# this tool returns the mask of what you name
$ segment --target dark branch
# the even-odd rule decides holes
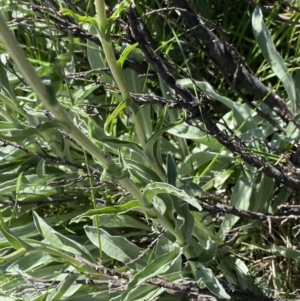
[[[295,115],[280,97],[268,89],[265,85],[260,82],[260,80],[247,70],[235,56],[233,50],[225,43],[218,38],[213,32],[203,25],[199,17],[196,16],[185,0],[173,0],[173,5],[181,9],[181,15],[190,31],[197,41],[202,41],[207,54],[214,63],[218,69],[226,73],[228,77],[232,78],[232,82],[235,78],[237,84],[239,84],[255,97],[255,99],[262,100],[279,116],[285,121],[294,121]],[[238,72],[238,76],[236,76],[235,72]]]
[[[191,116],[201,118],[210,135],[214,137],[224,146],[233,153],[238,153],[245,162],[257,168],[277,181],[284,184],[288,187],[298,190],[300,190],[300,181],[289,176],[282,168],[273,166],[254,153],[247,151],[241,141],[236,137],[230,138],[225,132],[221,132],[216,123],[210,116],[204,107],[201,106],[201,110],[199,110],[199,102],[189,90],[178,83],[175,77],[169,70],[169,63],[158,52],[154,52],[153,48],[155,44],[148,30],[138,14],[133,4],[128,11],[128,15],[131,25],[132,34],[138,43],[146,58],[146,59],[154,70],[165,82],[172,89],[179,95],[182,100],[182,107],[188,111]],[[203,92],[201,97],[206,97]]]

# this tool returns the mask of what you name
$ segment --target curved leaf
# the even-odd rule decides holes
[[[171,266],[174,264],[181,254],[178,249],[175,249],[175,250],[169,253],[163,255],[153,260],[153,261],[146,265],[146,267],[135,275],[131,281],[128,284],[126,289],[122,295],[121,299],[124,301],[131,300],[130,295],[134,293],[137,289],[138,290],[140,285],[148,279],[149,279],[158,275],[160,275],[168,271]]]
[[[146,187],[143,194],[144,203],[151,206],[154,197],[159,194],[164,193],[168,194],[173,195],[183,200],[196,208],[200,211],[202,211],[202,208],[197,199],[194,198],[188,195],[185,191],[178,189],[175,187],[169,184],[165,183],[151,183],[146,186]]]
[[[198,286],[203,289],[203,284],[216,296],[220,298],[221,299],[230,299],[230,296],[228,295],[223,287],[210,268],[207,268],[202,265],[203,264],[199,264],[198,263],[197,268],[194,272],[194,273],[196,277]]]
[[[138,247],[134,244],[130,242],[125,238],[120,236],[113,236],[104,230],[100,228],[101,249],[105,253],[110,257],[126,264],[128,263],[130,267],[133,267],[138,270],[145,266],[147,263],[147,255],[140,259],[139,256],[144,249]],[[98,244],[97,234],[97,230],[95,227],[85,226],[84,228],[86,233],[90,240],[95,246],[100,247]],[[135,261],[129,264],[133,260]]]
[[[276,75],[282,82],[288,95],[289,99],[291,103],[292,112],[297,113],[298,109],[296,105],[296,92],[294,83],[292,77],[287,68],[284,61],[280,55],[276,50],[272,40],[272,38],[267,28],[264,23],[262,14],[261,9],[257,6],[254,10],[252,17],[252,25],[254,34],[257,42],[261,50],[263,55],[272,69]]]
[[[73,240],[59,233],[45,223],[43,219],[35,212],[33,212],[34,221],[37,228],[41,235],[52,245],[62,250],[69,252],[73,254],[79,255],[91,261],[94,261],[93,257],[85,247]]]

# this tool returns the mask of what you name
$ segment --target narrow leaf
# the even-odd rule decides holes
[[[110,129],[112,122],[116,120],[120,114],[126,107],[126,103],[127,102],[123,101],[121,102],[120,102],[115,110],[109,116],[106,120],[105,123],[104,128],[105,132],[107,135],[111,135],[112,133],[111,129]]]
[[[177,173],[178,175],[177,167],[172,155],[169,153],[167,157],[167,179],[168,183],[176,187]]]
[[[169,184],[165,183],[151,183],[146,186],[146,187],[144,191],[143,196],[144,201],[147,206],[151,205],[154,197],[159,194],[164,193],[173,195],[183,200],[196,208],[200,211],[202,211],[202,208],[198,201],[194,198],[188,195],[185,191],[178,189],[175,187]]]
[[[136,43],[132,45],[128,45],[122,52],[118,61],[117,62],[121,69],[123,68],[124,63],[128,56],[134,48],[135,49],[138,45],[138,43]]]
[[[69,275],[62,280],[58,286],[53,289],[47,297],[46,301],[57,301],[64,300],[64,296],[74,283],[74,282],[79,276],[79,274],[73,274]]]
[[[214,293],[216,297],[223,299],[230,299],[230,296],[228,295],[223,287],[210,268],[206,268],[201,264],[199,263],[197,267],[196,271],[194,271],[197,281],[198,286],[201,288],[203,287],[203,282],[207,288],[213,293]]]
[[[175,263],[179,256],[181,256],[181,252],[179,252],[179,249],[175,249],[175,250],[169,253],[163,255],[155,259],[147,265],[146,266],[145,268],[135,275],[128,285],[121,298],[123,301],[130,300],[130,296],[134,291],[138,290],[140,285],[148,279],[149,279],[158,275],[160,275],[168,271],[171,266]]]
[[[97,209],[92,209],[87,211],[87,212],[75,217],[71,220],[71,224],[73,222],[79,222],[84,218],[88,218],[92,219],[96,216],[105,215],[112,215],[125,213],[129,211],[134,210],[140,211],[141,207],[140,203],[137,201],[131,201],[122,205],[110,206]]]
[[[126,264],[127,263],[135,259],[135,262],[129,265],[135,268],[135,269],[139,269],[147,264],[147,255],[141,259],[137,259],[143,250],[143,249],[138,247],[134,244],[130,242],[125,238],[120,236],[113,236],[104,230],[100,228],[101,247],[103,252],[110,256],[110,257],[115,259]],[[95,246],[100,247],[98,244],[97,231],[95,227],[85,226],[84,228],[86,233],[90,240]]]
[[[14,235],[9,229],[6,225],[3,219],[2,214],[0,211],[0,231],[10,244],[11,244],[13,248],[17,250],[20,249],[25,249],[29,250],[30,249],[30,245],[23,241],[19,238]]]
[[[296,104],[296,95],[295,86],[292,77],[287,68],[284,61],[280,55],[276,50],[270,34],[263,20],[263,16],[260,8],[257,6],[254,10],[252,17],[252,24],[253,30],[256,40],[263,55],[270,66],[276,75],[282,82],[288,95],[291,105],[292,111],[296,114],[298,110]]]
[[[202,91],[210,96],[214,99],[218,100],[219,101],[228,107],[228,108],[233,109],[234,103],[233,101],[226,97],[222,96],[216,92],[214,90],[210,84],[206,82],[198,81],[193,81],[193,80],[186,78],[188,79],[182,79],[178,80],[178,83],[183,86],[189,88],[193,88],[194,86],[195,85],[199,87]]]
[[[245,210],[249,209],[251,196],[253,188],[252,185],[254,179],[251,180],[243,173],[242,172],[234,188],[230,202],[230,206]],[[240,217],[231,214],[227,214],[224,219],[220,227],[219,233],[217,233],[221,236],[224,236],[231,230],[234,225],[240,218]]]
[[[41,217],[40,218],[36,212],[33,212],[34,224],[35,222],[36,227],[40,233],[50,244],[59,249],[69,252],[73,254],[79,255],[88,260],[93,261],[93,257],[85,247],[78,243],[59,233],[52,228],[44,222],[44,221]]]

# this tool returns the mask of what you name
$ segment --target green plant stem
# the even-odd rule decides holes
[[[104,53],[114,79],[116,83],[120,90],[122,97],[133,113],[131,117],[141,144],[144,149],[147,141],[146,136],[142,124],[137,116],[138,108],[134,102],[133,102],[125,82],[120,68],[117,63],[114,52],[113,46],[111,42],[110,35],[110,30],[108,22],[106,17],[105,6],[105,2],[102,0],[95,0],[95,6],[97,14],[98,21],[99,27],[99,34],[103,48]]]
[[[89,178],[89,183],[91,191],[91,195],[94,209],[96,209],[97,205],[96,202],[95,195],[93,187],[91,174],[86,152],[84,150],[84,156],[86,164],[88,174]],[[100,218],[99,216],[95,216],[93,220],[94,220],[96,228],[97,234],[98,243],[99,249],[99,257],[100,263],[101,263],[103,259],[101,243],[100,223]]]
[[[132,112],[131,118],[134,125],[142,147],[145,148],[147,142],[145,133],[143,129],[143,126],[138,117],[138,108],[132,100],[129,92],[125,82],[120,68],[115,58],[113,46],[111,42],[109,25],[106,16],[105,8],[105,4],[104,0],[95,0],[95,5],[98,19],[99,29],[99,34],[103,48],[104,53],[109,66],[113,76],[120,90],[122,97],[126,102]],[[153,169],[163,181],[167,180],[163,170],[155,164]]]
[[[2,41],[15,63],[27,82],[35,92],[38,98],[40,99],[47,109],[51,111],[57,120],[61,121],[64,130],[84,148],[97,159],[104,168],[107,168],[115,165],[112,159],[108,158],[98,147],[89,140],[87,136],[82,133],[74,124],[69,117],[66,111],[56,99],[55,95],[51,95],[27,59],[22,49],[20,48],[16,39],[12,32],[8,28],[1,14],[0,17],[0,36]]]
[[[13,33],[10,31],[5,22],[1,14],[0,21],[0,29],[1,27],[0,36],[2,41],[5,46],[16,63],[19,69],[22,74],[29,74],[26,78],[27,83],[32,87],[34,91],[39,91],[38,97],[42,99],[47,98],[48,92],[42,82],[33,68],[30,64],[25,55],[23,51],[19,46]],[[62,158],[63,154],[59,147],[55,143],[51,143],[51,139],[47,133],[43,133],[42,135],[47,142],[52,146],[58,156]],[[46,107],[49,108],[49,106]]]

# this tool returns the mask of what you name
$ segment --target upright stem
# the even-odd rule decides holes
[[[137,116],[138,108],[134,102],[133,102],[124,79],[120,68],[117,63],[114,53],[113,44],[112,46],[110,35],[110,28],[106,16],[105,8],[105,4],[104,0],[95,0],[95,5],[98,19],[99,29],[99,34],[103,48],[104,53],[112,74],[116,83],[120,90],[122,97],[126,102],[132,112],[132,120],[136,130],[137,135],[143,148],[145,147],[147,140],[143,128],[142,124]]]
[[[20,47],[15,37],[6,24],[1,14],[0,15],[0,37],[3,43],[9,52],[15,63],[28,84],[32,87],[33,90],[48,110],[52,112],[56,119],[60,121],[65,131],[85,149],[96,158],[105,169],[115,165],[114,161],[105,155],[105,153],[96,146],[93,142],[76,127],[69,117],[66,111],[57,100],[55,94],[53,96],[47,89],[32,66],[27,59],[24,52]]]

